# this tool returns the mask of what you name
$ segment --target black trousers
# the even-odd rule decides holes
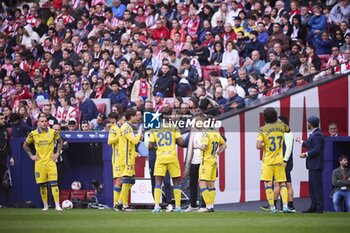
[[[5,173],[7,170],[7,155],[0,152],[0,182],[1,180],[0,184],[1,183],[4,177]]]
[[[199,187],[198,183],[199,175],[199,170],[200,164],[191,164],[190,169],[190,201],[191,207],[195,208],[199,206],[197,204],[198,196],[198,191]],[[201,203],[200,207],[204,207],[206,206],[204,201],[201,197]]]
[[[322,170],[309,170],[309,189],[311,200],[310,210],[324,210],[324,196],[323,192],[322,175]]]

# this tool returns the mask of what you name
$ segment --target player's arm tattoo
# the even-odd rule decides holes
[[[34,156],[33,155],[29,146],[26,141],[25,143],[24,141],[23,148],[24,150],[28,155],[30,157]]]

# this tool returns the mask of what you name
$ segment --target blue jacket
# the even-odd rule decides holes
[[[91,99],[87,98],[84,102],[79,105],[79,109],[82,113],[82,121],[90,121],[93,119],[97,118],[98,114],[98,112],[97,108],[95,104]]]
[[[235,95],[235,96],[229,99],[228,99],[227,103],[232,103],[230,104],[225,105],[225,109],[224,107],[225,112],[230,111],[232,109],[230,105],[234,102],[237,102],[238,105],[237,108],[241,108],[245,106],[245,102],[243,98],[237,95]]]
[[[110,92],[108,95],[108,97],[111,101],[111,105],[113,105],[117,103],[119,103],[121,104],[124,111],[126,110],[127,106],[127,98],[126,94],[124,90],[120,90],[117,92]]]
[[[327,20],[326,16],[322,14],[322,15],[318,16],[312,15],[308,21],[308,25],[312,28],[311,29],[310,33],[314,33],[316,29],[317,30],[321,30],[319,31],[324,32],[326,29],[327,24]]]
[[[25,123],[24,124],[23,120],[20,120],[18,124],[12,124],[12,137],[17,138],[22,138],[27,136],[32,130],[32,128]]]
[[[322,132],[318,127],[309,137],[307,141],[303,142],[302,146],[307,148],[308,149],[307,154],[308,152],[308,155],[306,159],[306,168],[310,170],[320,170],[324,168],[324,152],[325,138]]]
[[[331,50],[333,45],[333,42],[330,40],[325,40],[327,41],[322,40],[320,35],[314,35],[313,37],[308,40],[314,45],[316,49],[315,53],[318,55],[323,54],[331,54]]]

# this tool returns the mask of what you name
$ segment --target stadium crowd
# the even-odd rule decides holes
[[[169,114],[173,112],[189,115],[202,111],[215,115],[254,104],[260,99],[283,94],[291,89],[301,87],[310,82],[326,78],[335,73],[350,70],[350,0],[339,0],[332,6],[327,6],[324,1],[224,0],[188,0],[184,1],[166,0],[71,0],[50,0],[43,3],[34,1],[31,5],[25,4],[18,8],[9,7],[3,2],[0,6],[0,85],[1,95],[0,112],[4,113],[7,127],[15,126],[14,136],[25,136],[36,123],[41,112],[48,117],[50,126],[59,122],[65,130],[109,130],[105,114],[100,113],[91,99],[110,98],[113,113],[121,113],[131,107],[137,108],[141,120],[143,111],[157,110]],[[43,100],[47,100],[47,104],[38,106]]]

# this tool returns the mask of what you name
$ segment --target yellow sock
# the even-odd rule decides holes
[[[48,192],[46,184],[45,186],[43,185],[44,186],[40,186],[40,192],[42,200],[44,207],[48,205]]]
[[[288,190],[286,186],[281,186],[280,190],[280,194],[282,201],[283,205],[287,205],[288,201]]]
[[[211,203],[211,198],[209,190],[206,188],[202,188],[201,191],[202,196],[206,204],[206,205],[210,205]]]
[[[213,204],[214,206],[216,194],[216,189],[215,188],[211,188],[210,190],[209,188],[210,197],[210,201],[211,203],[209,204]]]
[[[175,206],[176,208],[180,208],[181,206],[181,186],[174,186],[173,189],[174,196],[175,202]]]
[[[272,187],[273,186],[266,186],[265,188],[266,192],[266,196],[269,204],[270,206],[274,206],[274,193]]]
[[[59,189],[57,185],[52,185],[51,187],[51,191],[54,201],[56,204],[59,203]]]
[[[116,186],[114,187],[113,196],[113,201],[114,205],[117,204],[120,194],[121,190],[121,188]]]
[[[122,186],[121,193],[119,198],[120,199],[118,200],[122,202],[124,206],[128,206],[129,196],[129,190],[131,189],[132,185],[133,184],[125,183]]]
[[[160,185],[155,185],[154,192],[154,199],[155,207],[159,207],[160,200],[162,192],[161,187]]]

